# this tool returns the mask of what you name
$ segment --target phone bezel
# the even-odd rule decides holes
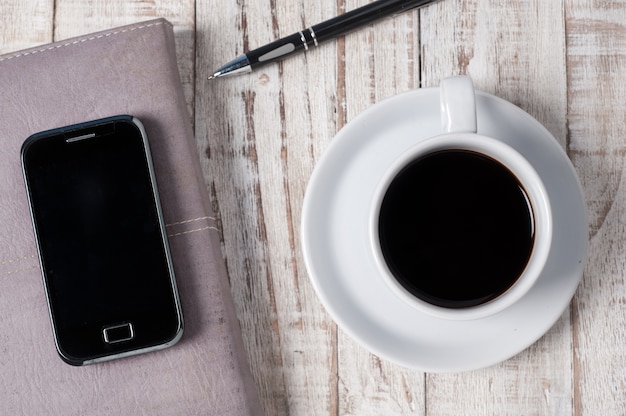
[[[28,196],[29,209],[33,226],[48,308],[56,349],[62,359],[69,364],[77,366],[91,364],[168,348],[177,343],[182,337],[184,324],[181,305],[166,230],[149,143],[145,129],[142,123],[135,117],[127,115],[120,115],[36,133],[28,138],[23,144],[21,150],[21,158],[22,170]],[[60,135],[71,141],[88,139],[100,129],[104,129],[116,123],[132,123],[137,129],[141,137],[147,165],[159,226],[161,243],[164,249],[166,267],[173,299],[176,316],[172,320],[177,328],[172,328],[173,336],[160,340],[156,345],[136,346],[129,349],[123,345],[112,346],[108,345],[104,349],[85,356],[76,357],[64,351],[63,344],[58,328],[57,318],[54,314],[54,308],[50,294],[41,248],[41,243],[37,225],[26,164],[28,149],[35,143],[40,140]]]

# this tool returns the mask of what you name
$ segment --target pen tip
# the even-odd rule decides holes
[[[215,78],[215,75],[210,75],[207,79],[207,80],[211,80]]]

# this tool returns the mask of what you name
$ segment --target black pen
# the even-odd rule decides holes
[[[404,12],[411,9],[423,6],[437,0],[378,0],[356,9],[345,13],[333,18],[246,53],[218,69],[209,79],[251,72],[256,67],[279,60],[294,53],[304,50],[308,50],[310,46],[317,45],[326,40],[334,38],[379,19]]]

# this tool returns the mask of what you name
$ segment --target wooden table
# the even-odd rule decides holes
[[[0,0],[0,53],[159,16],[169,18],[176,26],[179,65],[207,184],[218,217],[229,275],[251,365],[267,415],[521,415],[625,415],[626,411],[626,184],[624,180],[626,156],[626,1],[544,0],[442,0],[428,7],[397,16],[250,75],[207,82],[206,77],[218,66],[247,50],[359,6],[367,0],[136,0]],[[337,131],[374,102],[411,89],[438,85],[443,76],[471,74],[477,88],[514,102],[542,122],[566,150],[580,176],[586,196],[590,217],[590,254],[583,280],[568,310],[544,337],[521,354],[489,369],[459,374],[427,374],[402,368],[371,355],[337,327],[321,305],[308,278],[300,248],[300,220],[305,189],[312,170]]]

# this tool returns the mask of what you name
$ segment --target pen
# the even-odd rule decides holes
[[[247,73],[262,65],[274,62],[294,53],[307,50],[312,46],[316,46],[323,41],[334,38],[379,19],[423,6],[437,0],[378,0],[298,32],[246,53],[226,64],[214,72],[208,79]]]

